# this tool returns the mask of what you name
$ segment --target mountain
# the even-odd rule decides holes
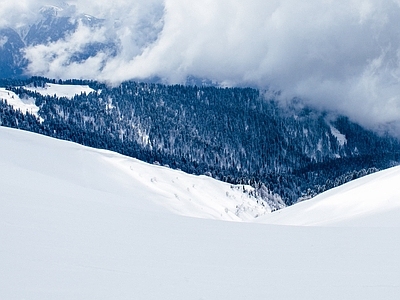
[[[10,28],[0,28],[0,78],[17,78],[23,75],[24,69],[27,65],[27,61],[24,57],[23,52],[25,45],[24,43],[16,31]]]
[[[57,41],[60,39],[65,38],[67,34],[69,34],[76,30],[77,26],[77,22],[72,21],[69,16],[64,16],[62,8],[54,6],[45,6],[41,8],[40,13],[41,17],[38,22],[31,25],[24,39],[27,45],[33,45],[45,44]]]
[[[64,40],[76,32],[80,25],[94,30],[102,26],[105,21],[86,14],[76,14],[72,7],[65,4],[64,7],[60,7],[49,5],[43,6],[37,14],[37,18],[36,22],[29,24],[21,29],[16,29],[8,27],[4,28],[0,28],[0,78],[22,78],[26,76],[28,72],[27,68],[29,62],[24,53],[27,47],[31,47],[53,43]],[[80,62],[96,55],[100,52],[105,52],[111,57],[115,55],[118,49],[118,41],[106,40],[102,42],[95,41],[86,43],[81,47],[74,49],[68,63]]]
[[[125,299],[267,299],[353,299],[359,297],[366,299],[396,299],[399,295],[397,279],[400,273],[397,250],[400,240],[397,230],[398,222],[393,222],[394,228],[384,227],[366,222],[362,228],[344,223],[340,227],[302,226],[279,226],[266,224],[226,222],[206,219],[218,217],[219,205],[212,205],[231,187],[208,178],[192,176],[158,166],[148,165],[115,153],[89,148],[27,132],[0,127],[0,188],[2,192],[0,199],[0,269],[0,298],[5,299],[108,299],[112,298]],[[205,206],[186,206],[194,218],[178,215],[169,208],[175,207],[180,215],[196,189],[187,183],[204,182],[197,192]],[[398,211],[389,205],[392,220],[399,219]],[[169,192],[176,190],[183,192],[186,196],[179,199]],[[394,179],[398,169],[384,175]],[[385,200],[387,189],[382,189],[380,194]],[[365,187],[380,181],[369,180]],[[201,208],[213,212],[205,216]],[[331,219],[336,211],[330,210]],[[335,191],[340,195],[341,188]]]
[[[24,111],[18,113],[4,103],[0,121],[3,125],[32,131],[98,148],[112,150],[151,163],[156,163],[197,175],[204,174],[234,184],[244,184],[253,186],[257,194],[267,200],[282,199],[288,205],[313,197],[322,192],[357,178],[399,164],[399,141],[389,136],[379,135],[363,128],[344,117],[309,109],[296,99],[289,106],[283,106],[273,98],[269,98],[261,91],[248,88],[221,88],[126,82],[114,87],[92,81],[72,80],[63,82],[36,77],[25,81],[8,81],[4,83],[15,99],[36,104],[37,116],[23,116]]]

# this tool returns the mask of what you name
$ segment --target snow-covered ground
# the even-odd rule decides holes
[[[13,106],[16,109],[20,109],[23,113],[28,112],[37,116],[38,116],[38,112],[39,108],[35,105],[35,99],[34,99],[30,97],[23,99],[22,99],[17,95],[13,92],[5,89],[6,88],[0,88],[0,99],[5,100],[6,100],[8,104]]]
[[[228,186],[206,177],[189,176],[184,173],[146,164],[108,151],[97,150],[31,133],[0,127],[0,299],[240,299],[400,299],[399,225],[395,221],[381,225],[371,216],[385,214],[385,218],[400,219],[400,212],[394,202],[400,201],[396,186],[400,172],[398,168],[375,174],[331,191],[326,195],[265,216],[253,218],[254,211],[239,218],[224,199],[245,201]],[[279,216],[279,223],[308,225],[320,223],[325,226],[288,226],[265,224],[249,221],[278,222],[275,216]],[[244,219],[250,222],[224,222],[216,219]],[[377,199],[367,198],[369,192],[379,190]],[[297,209],[297,213],[306,212],[298,221],[292,211]],[[327,222],[314,221],[320,213]],[[361,194],[366,200],[365,205],[358,198]],[[341,220],[332,221],[340,215],[345,217]],[[372,200],[378,201],[380,205],[374,205]],[[357,219],[356,214],[361,214],[363,218]]]
[[[28,90],[37,92],[45,96],[49,95],[51,96],[56,95],[59,97],[73,98],[76,95],[80,95],[78,94],[84,93],[88,94],[95,91],[93,89],[86,85],[70,85],[46,83],[44,87],[37,87],[29,86],[23,87]]]
[[[76,95],[83,93],[87,94],[94,91],[89,86],[83,85],[63,85],[47,83],[44,88],[39,87],[27,86],[23,88],[31,91],[37,92],[45,96],[48,95],[52,96],[56,95],[59,97],[66,97],[71,99]],[[28,112],[38,117],[39,108],[35,104],[35,99],[30,97],[25,98],[21,98],[13,92],[5,89],[6,88],[0,88],[0,99],[5,100],[16,109],[20,109],[23,113]]]
[[[340,131],[331,125],[330,126],[331,132],[332,134],[337,140],[340,146],[343,146],[348,143],[347,142],[346,136],[339,132]]]
[[[314,226],[326,226],[391,227],[400,227],[400,190],[399,186],[400,180],[400,165],[377,173],[354,180],[342,186],[330,190],[311,199],[262,217],[259,221],[271,224],[297,225]]]

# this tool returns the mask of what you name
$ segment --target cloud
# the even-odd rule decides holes
[[[211,79],[227,85],[249,85],[280,90],[283,98],[300,97],[311,105],[348,115],[354,120],[372,128],[390,124],[395,130],[400,129],[400,54],[400,0],[310,0],[306,1],[286,0],[208,0],[198,1],[176,0],[135,0],[97,1],[82,0],[78,1],[65,1],[79,13],[86,13],[106,20],[102,27],[92,32],[82,24],[76,32],[57,42],[29,48],[26,53],[31,62],[29,71],[52,77],[86,77],[113,82],[134,78],[139,79],[157,76],[169,83],[182,82],[189,75]],[[42,4],[66,5],[59,1],[24,0],[12,5],[8,1],[0,0],[2,7],[2,26],[19,26],[33,19],[36,12]],[[117,55],[102,51],[82,62],[71,61],[74,52],[93,41],[101,41],[101,37],[115,41],[118,46]]]
[[[25,53],[25,57],[30,61],[27,71],[32,74],[36,74],[45,75],[51,78],[96,78],[101,71],[101,66],[105,64],[108,57],[107,53],[103,51],[98,52],[96,55],[88,58],[82,62],[73,58],[78,54],[82,53],[87,45],[94,43],[105,43],[107,34],[104,27],[93,29],[86,26],[80,21],[77,28],[72,34],[68,35],[64,39],[46,44],[35,45],[28,48]]]

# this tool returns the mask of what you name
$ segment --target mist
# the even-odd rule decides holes
[[[77,15],[83,13],[105,20],[102,26],[92,30],[81,23],[75,32],[56,42],[27,48],[25,54],[30,63],[28,69],[29,74],[58,78],[89,78],[116,84],[125,80],[159,77],[166,83],[183,83],[188,75],[212,80],[224,86],[250,86],[279,91],[283,102],[294,97],[302,98],[308,105],[346,115],[363,126],[395,133],[400,129],[400,0],[343,0],[329,1],[311,0],[307,1],[283,0],[216,0],[190,1],[184,0],[120,1],[58,1],[24,0],[17,3],[1,0],[0,27],[9,26],[23,31],[25,24],[34,21],[41,6],[48,4],[60,6]],[[104,42],[111,39],[119,46],[116,54],[102,51],[82,62],[71,62],[72,54],[92,42]]]

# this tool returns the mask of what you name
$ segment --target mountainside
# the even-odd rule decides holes
[[[183,217],[176,214],[218,219],[223,198],[229,199],[225,193],[230,190],[230,186],[208,178],[192,176],[157,166],[148,165],[112,152],[94,149],[22,131],[0,127],[0,188],[2,192],[0,199],[0,252],[0,299],[111,299],[233,299],[349,299],[360,298],[367,299],[396,299],[400,294],[398,287],[399,266],[397,262],[400,239],[398,233],[398,212],[391,203],[387,206],[394,228],[385,228],[367,220],[362,227],[353,227],[345,222],[344,228],[330,227],[277,226],[265,224],[223,222],[214,220]],[[364,177],[367,189],[382,182],[366,178],[398,178],[398,168],[375,177]],[[196,199],[203,199],[202,206],[189,205],[188,197],[198,192]],[[380,189],[381,199],[388,199],[386,191],[396,191],[391,183],[388,189]],[[179,191],[186,196],[178,200],[171,192]],[[330,218],[335,217],[335,210],[330,209]],[[223,216],[236,216],[223,210]],[[186,184],[203,183],[194,188]],[[334,207],[348,207],[341,202]]]
[[[82,14],[76,15],[66,9],[54,6],[45,6],[40,10],[38,19],[36,23],[31,24],[26,28],[20,29],[20,32],[10,27],[0,28],[0,78],[18,78],[25,77],[28,72],[27,67],[30,59],[26,57],[25,51],[27,47],[33,47],[53,43],[67,38],[77,31],[79,26],[85,26],[94,30],[101,25],[104,21],[91,16]],[[117,49],[117,45],[113,41],[104,40],[104,42],[87,42],[81,47],[74,49],[68,63],[75,63],[95,56],[100,52],[107,52],[111,57]]]
[[[12,78],[19,77],[23,75],[24,69],[27,65],[28,61],[24,58],[23,51],[25,45],[20,37],[17,32],[10,28],[0,28],[0,78]]]
[[[66,38],[66,36],[71,34],[77,29],[80,24],[83,24],[92,27],[99,25],[104,21],[88,15],[79,15],[75,17],[70,13],[62,8],[54,6],[44,6],[39,12],[41,16],[38,21],[30,26],[28,31],[23,38],[27,46],[32,46],[54,42]]]
[[[397,217],[400,212],[400,191],[397,187],[400,177],[400,167],[394,167],[389,169],[357,179],[346,184],[323,193],[310,200],[299,203],[269,215],[258,221],[270,224],[297,225],[308,226],[338,226],[342,227],[347,226],[384,227],[400,227],[400,219]]]
[[[33,78],[27,81],[6,81],[11,93],[23,102],[34,101],[37,108],[37,117],[25,115],[2,102],[1,124],[36,132],[94,147],[112,150],[147,162],[161,164],[193,174],[206,174],[230,183],[251,184],[258,195],[267,199],[282,199],[289,205],[314,196],[326,190],[367,174],[398,164],[400,146],[396,139],[379,135],[366,130],[344,117],[333,117],[329,114],[304,108],[298,100],[284,108],[272,98],[268,98],[260,91],[248,88],[220,88],[126,82],[114,88],[95,82],[74,80],[62,82],[58,85],[45,78]],[[73,93],[65,94],[67,89],[76,90],[78,94]]]
[[[67,0],[32,0],[18,6],[7,0],[2,0],[0,22],[0,52],[8,40],[19,40],[6,46],[0,56],[0,78],[27,78],[31,76],[40,76],[65,80],[73,78],[94,80],[116,85],[129,80],[168,84],[191,84],[236,87],[252,87],[276,92],[280,101],[288,101],[297,97],[308,106],[342,115],[368,129],[384,131],[400,139],[400,93],[398,54],[400,50],[400,28],[397,24],[400,17],[400,6],[398,1],[372,2],[368,0],[358,0],[339,3],[335,1],[323,2],[313,0],[294,5],[291,0],[282,0],[265,3],[258,0],[230,3],[221,0],[211,3],[199,2],[195,5],[183,0],[166,1],[162,0],[138,1],[120,0],[115,2]]]
[[[29,13],[36,16],[35,20],[21,28],[4,27],[0,29],[0,78],[24,78],[30,74],[29,64],[35,64],[36,60],[35,51],[42,51],[44,46],[51,48],[52,44],[57,49],[52,49],[55,53],[51,54],[53,62],[58,59],[63,61],[63,65],[69,65],[78,64],[91,58],[93,59],[106,55],[108,59],[113,57],[120,51],[121,41],[114,35],[118,30],[118,20],[103,20],[87,14],[77,13],[74,6],[65,3],[61,6],[45,5],[37,12],[31,12]],[[157,20],[154,20],[155,24],[140,23],[136,24],[138,32],[134,33],[134,37],[137,47],[142,47],[154,41],[157,35]],[[105,31],[105,22],[115,22],[113,30],[116,32]],[[153,19],[161,18],[156,11]],[[73,42],[78,42],[78,45],[70,46]],[[29,50],[34,52],[29,54]],[[41,55],[47,56],[41,52]]]
[[[35,181],[44,180],[43,184],[51,188],[60,184],[67,184],[72,194],[88,190],[88,197],[93,197],[92,193],[96,190],[105,197],[117,198],[122,196],[128,200],[141,190],[147,200],[164,209],[180,215],[212,219],[236,221],[251,221],[256,218],[271,211],[269,204],[261,199],[254,196],[252,192],[253,188],[243,185],[230,185],[205,176],[195,176],[160,166],[152,165],[108,151],[82,147],[76,144],[68,143],[26,132],[0,127],[0,135],[3,148],[3,157],[9,157],[9,162],[3,162],[4,175],[9,172],[10,176],[3,178],[2,182],[13,185],[23,183],[22,179],[12,175],[15,171],[12,166],[25,169],[31,177],[37,174]],[[57,197],[66,198],[61,190]],[[23,156],[28,150],[29,156]],[[30,186],[35,189],[33,181]],[[67,199],[73,198],[70,194]]]
[[[399,299],[400,203],[400,38],[400,1],[292,1],[251,1],[121,0],[116,1],[34,0],[16,2],[0,0],[0,300],[92,299],[199,300]]]

